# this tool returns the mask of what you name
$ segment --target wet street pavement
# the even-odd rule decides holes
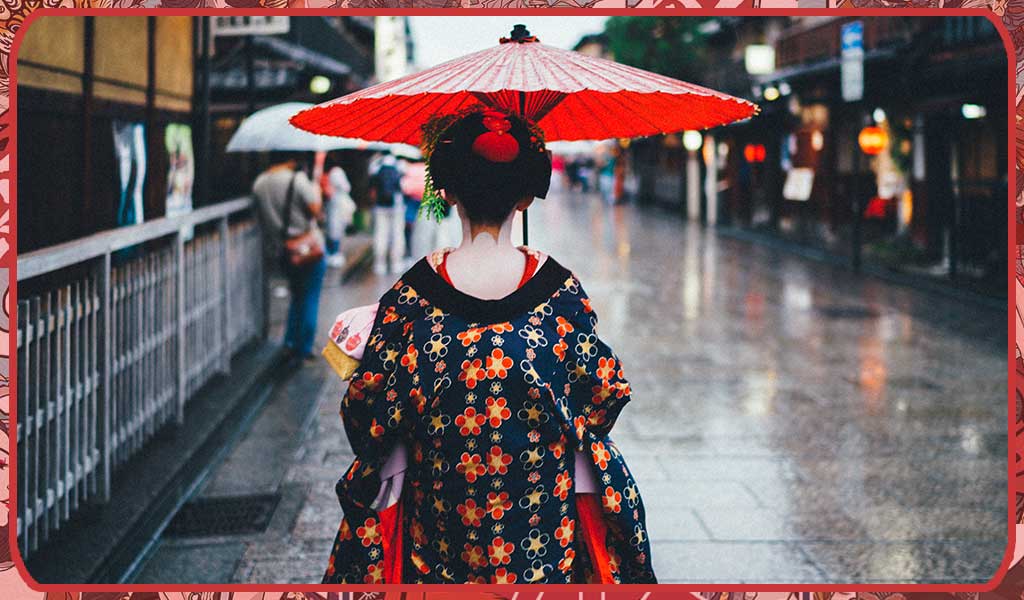
[[[1007,392],[1006,313],[903,287],[692,225],[660,210],[602,206],[595,198],[563,195],[538,202],[530,212],[531,245],[551,254],[580,277],[600,318],[599,332],[620,355],[633,388],[633,401],[622,413],[613,435],[636,477],[647,508],[655,569],[662,582],[766,583],[985,582],[996,572],[1007,543]],[[282,494],[267,531],[257,534],[208,538],[164,538],[139,575],[137,582],[319,583],[341,514],[332,487],[352,458],[336,409],[345,386],[319,362],[289,376],[224,464],[218,467],[199,495]],[[333,275],[325,285],[320,330],[343,308],[374,301],[394,280],[365,273],[342,285]]]

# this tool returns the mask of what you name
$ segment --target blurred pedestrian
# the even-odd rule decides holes
[[[612,153],[605,157],[604,162],[599,171],[599,190],[605,203],[610,205],[615,203],[615,182],[616,158]]]
[[[326,265],[322,241],[317,222],[321,215],[322,203],[320,189],[299,165],[299,158],[293,153],[272,153],[270,167],[256,178],[252,189],[263,231],[265,261],[269,264],[277,263],[288,280],[290,299],[284,342],[285,350],[291,355],[305,359],[311,358],[316,326],[319,302]],[[288,256],[287,242],[304,237],[321,240],[321,246],[317,249],[313,240],[308,250],[311,260],[301,266],[295,266]]]
[[[587,156],[579,159],[579,162],[577,168],[577,176],[582,193],[589,193],[594,170],[595,160],[591,157]]]
[[[351,196],[351,184],[344,170],[337,162],[333,162],[329,167],[323,178],[324,184],[323,189],[328,200],[326,204],[326,218],[327,262],[328,266],[337,268],[343,266],[345,262],[344,255],[341,249],[341,243],[346,229],[352,222],[356,209],[355,203]]]
[[[405,203],[405,226],[407,258],[418,258],[415,240],[417,236],[423,234],[424,222],[416,223],[424,191],[425,165],[421,162],[413,161],[404,163],[400,185]]]
[[[402,175],[396,158],[388,153],[371,164],[371,192],[376,200],[373,211],[374,219],[374,272],[379,275],[400,272],[404,266],[405,246],[405,207],[400,184]]]

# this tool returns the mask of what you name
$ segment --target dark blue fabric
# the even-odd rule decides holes
[[[416,287],[448,285],[421,262],[383,296],[364,357],[341,404],[341,413],[356,459],[336,486],[344,514],[324,583],[379,583],[383,557],[378,515],[369,507],[380,489],[379,471],[397,443],[404,444],[410,452],[402,498],[405,583],[524,582],[563,583],[579,581],[582,549],[575,538],[578,524],[573,486],[576,448],[592,457],[609,531],[608,544],[614,577],[621,582],[654,582],[642,503],[637,486],[608,433],[631,394],[617,357],[594,332],[597,320],[577,279],[568,273],[535,304],[529,295],[540,292],[543,283],[529,283],[512,299],[471,309],[472,300],[461,298],[458,305],[477,316],[472,321],[429,300],[448,301],[452,293],[420,292]],[[526,305],[506,320],[482,319],[478,316]],[[550,279],[554,272],[547,262],[535,278]]]

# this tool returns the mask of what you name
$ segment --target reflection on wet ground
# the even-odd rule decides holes
[[[601,319],[598,330],[620,354],[633,387],[633,402],[624,412],[613,435],[634,472],[646,502],[655,565],[661,580],[687,582],[988,581],[1001,561],[1007,538],[1007,387],[1005,314],[892,284],[720,234],[656,210],[606,206],[583,196],[538,202],[530,213],[531,244],[551,253],[580,276]]]

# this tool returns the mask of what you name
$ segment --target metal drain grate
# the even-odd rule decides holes
[[[852,305],[847,306],[841,305],[830,305],[828,306],[820,306],[817,310],[824,318],[829,320],[848,319],[871,319],[879,316],[878,312],[874,309]]]
[[[242,496],[201,498],[185,504],[170,523],[165,533],[172,537],[193,537],[248,534],[261,532],[266,529],[281,498],[280,493]]]

